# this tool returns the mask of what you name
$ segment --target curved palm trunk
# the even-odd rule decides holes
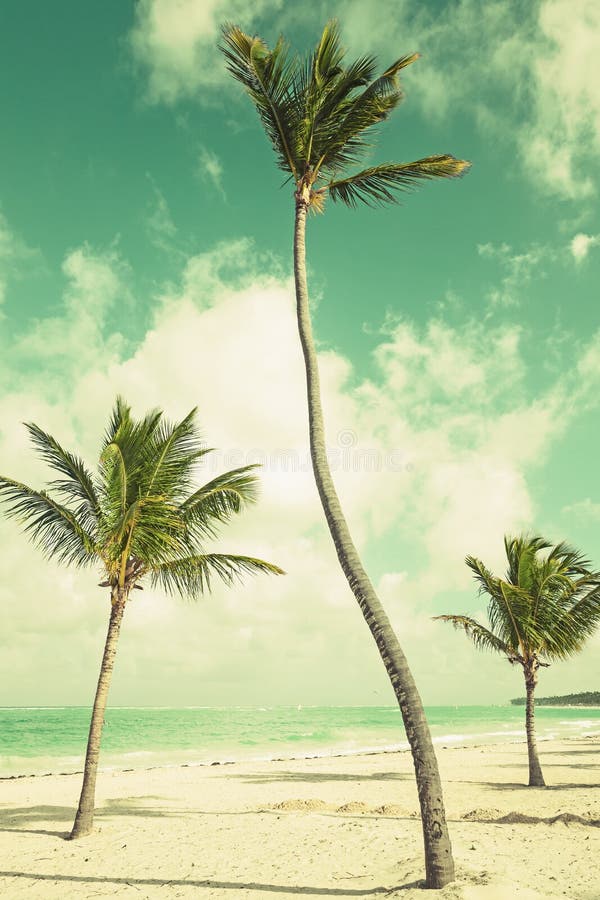
[[[532,667],[525,667],[526,698],[526,728],[528,751],[529,773],[529,786],[545,787],[545,783],[538,755],[535,731],[535,707],[534,694],[538,679],[536,669]]]
[[[83,783],[78,807],[70,839],[74,839],[88,835],[92,831],[95,803],[95,790],[101,739],[105,711],[126,599],[124,595],[119,595],[111,604],[111,610],[107,635],[95,697],[89,733],[85,762]]]
[[[308,402],[311,457],[315,479],[323,508],[340,564],[376,643],[392,684],[402,715],[413,758],[420,804],[425,848],[426,882],[428,888],[440,888],[454,879],[454,867],[450,840],[447,828],[438,765],[421,700],[406,659],[386,614],[364,569],[351,537],[335,488],[327,459],[316,350],[314,346],[308,299],[305,259],[305,227],[307,211],[306,196],[297,196],[294,241],[294,262],[298,328],[305,361]]]

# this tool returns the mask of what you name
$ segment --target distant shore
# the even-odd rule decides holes
[[[50,900],[88,896],[135,898],[190,898],[228,900],[330,895],[337,899],[376,896],[384,891],[401,900],[424,900],[419,884],[423,874],[420,821],[411,755],[405,752],[368,753],[215,765],[159,767],[101,773],[98,780],[98,810],[95,834],[78,843],[66,842],[81,782],[81,775],[4,779],[0,812],[0,896]],[[527,752],[523,742],[438,748],[459,881],[435,895],[446,900],[547,900],[551,898],[594,900],[593,886],[600,883],[600,736],[541,742],[540,754],[549,788],[527,789]]]

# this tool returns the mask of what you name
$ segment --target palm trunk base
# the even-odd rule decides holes
[[[545,781],[542,775],[536,777],[530,776],[528,786],[533,787],[546,787]]]
[[[530,758],[529,767],[529,787],[545,787],[546,785],[539,761],[537,757],[537,748],[534,751],[534,759]]]
[[[73,827],[67,839],[70,840],[74,840],[90,835],[93,829],[93,813],[80,817],[78,812]]]

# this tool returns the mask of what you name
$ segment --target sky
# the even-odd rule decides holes
[[[415,50],[423,55],[404,75],[405,100],[381,132],[373,163],[449,153],[473,162],[469,175],[455,182],[428,185],[390,208],[349,210],[332,204],[307,224],[308,271],[334,477],[357,545],[401,640],[426,705],[502,703],[523,693],[521,674],[500,658],[476,652],[464,637],[430,617],[447,611],[485,617],[485,606],[462,559],[470,553],[503,572],[503,534],[530,531],[576,544],[600,567],[600,495],[596,461],[600,432],[600,212],[600,7],[595,0],[429,0],[317,0],[291,5],[279,0],[106,0],[104,4],[10,2],[0,12],[0,472],[42,487],[47,473],[30,448],[22,421],[34,421],[93,465],[115,395],[122,392],[138,414],[158,405],[173,419],[198,406],[202,432],[213,451],[205,476],[249,462],[261,462],[261,500],[222,533],[214,548],[257,555],[283,566],[286,577],[259,577],[191,604],[145,590],[127,608],[110,700],[116,705],[392,704],[394,697],[367,629],[337,564],[309,471],[302,357],[295,331],[292,273],[293,198],[252,109],[215,50],[220,23],[232,21],[272,42],[283,32],[303,54],[314,45],[327,18],[338,17],[348,54],[375,53],[384,65]],[[0,520],[0,705],[91,704],[110,604],[95,572],[67,570],[44,560],[12,521]],[[598,689],[598,635],[578,657],[541,671],[540,695]]]

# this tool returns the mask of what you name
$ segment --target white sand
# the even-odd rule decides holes
[[[600,900],[600,820],[600,786],[600,739],[586,738],[539,745],[548,789],[526,788],[526,749],[523,743],[481,748],[441,749],[439,755],[459,881],[432,895],[419,887],[423,876],[422,839],[410,754],[405,753],[199,767],[184,767],[100,773],[95,834],[76,843],[63,840],[72,822],[82,776],[50,776],[0,781],[0,896],[5,900],[24,898],[200,898],[343,898],[400,897],[407,900],[432,896],[469,900],[535,900],[558,897],[574,900]],[[533,817],[533,821],[519,822],[519,813]],[[584,819],[569,822],[569,814]],[[542,820],[565,816],[554,823]]]

